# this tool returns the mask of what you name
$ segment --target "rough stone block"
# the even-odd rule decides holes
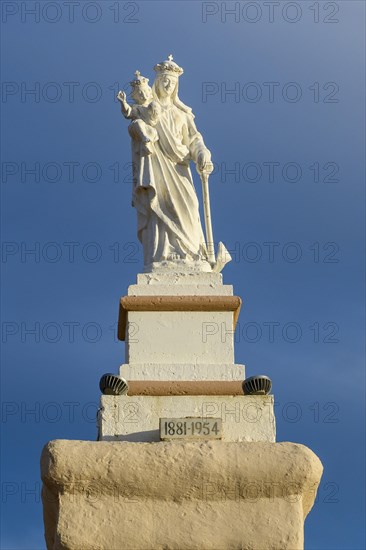
[[[302,445],[290,443],[230,443],[221,441],[199,442],[124,443],[68,441],[49,442],[43,450],[41,462],[45,534],[48,550],[250,550],[302,550],[304,545],[303,528],[305,518],[312,508],[322,473],[322,464],[313,452]]]

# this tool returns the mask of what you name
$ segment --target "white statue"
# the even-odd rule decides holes
[[[160,110],[158,102],[152,100],[152,90],[148,84],[148,79],[142,76],[140,71],[135,72],[136,79],[130,83],[133,89],[131,96],[135,102],[131,107],[126,100],[126,94],[121,90],[117,96],[121,104],[121,110],[125,118],[133,120],[129,128],[129,132],[133,140],[141,143],[140,155],[144,156],[152,154],[153,150],[150,143],[158,140],[158,136],[157,131],[153,128],[156,124]]]
[[[132,91],[131,96],[135,102],[131,107],[127,102],[125,93],[120,91],[117,97],[121,104],[122,115],[132,120],[129,130],[132,140],[133,184],[133,205],[137,209],[138,221],[138,237],[143,246],[145,271],[164,269],[191,271],[220,271],[227,261],[231,259],[223,244],[219,244],[219,257],[215,259],[209,207],[208,184],[208,176],[212,171],[211,155],[195,125],[192,110],[180,101],[178,95],[178,81],[183,72],[170,55],[167,60],[155,65],[156,77],[152,90],[148,84],[148,80],[137,70],[135,80],[131,81]],[[207,248],[202,228],[199,211],[199,205],[189,165],[190,161],[194,162],[204,184],[204,194]]]

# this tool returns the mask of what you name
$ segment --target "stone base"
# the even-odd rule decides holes
[[[99,439],[105,441],[155,442],[160,441],[159,430],[159,418],[198,417],[202,418],[213,417],[222,419],[223,427],[223,441],[249,442],[264,441],[275,442],[275,434],[274,396],[270,395],[266,396],[220,396],[216,395],[174,396],[147,396],[143,395],[129,396],[114,396],[102,395],[101,400],[101,406],[98,419]]]
[[[314,453],[302,445],[289,443],[253,443],[197,442],[123,443],[68,441],[52,441],[44,448],[41,461],[45,534],[48,550],[238,550],[301,550],[304,544],[303,531],[304,520],[313,505],[322,472],[322,465]]]
[[[118,329],[118,338],[125,342],[126,363],[133,364],[149,363],[154,364],[234,364],[234,332],[241,306],[241,298],[233,296],[233,289],[231,285],[223,285],[221,273],[160,273],[138,274],[137,284],[129,287],[127,296],[122,297],[120,303]]]
[[[145,273],[151,273],[166,274],[173,273],[177,272],[182,274],[187,273],[195,273],[199,274],[204,273],[208,273],[212,272],[212,268],[209,262],[205,260],[192,260],[177,259],[173,260],[166,260],[158,262],[154,262],[149,265],[144,266]]]
[[[233,339],[234,327],[234,311],[159,311],[156,307],[156,311],[129,311],[126,315],[126,330],[121,329],[120,333],[127,335],[121,339],[125,340],[125,362],[131,364],[151,363],[160,364],[211,364],[234,364],[234,343]],[[123,322],[119,322],[119,328],[123,326]],[[125,316],[120,314],[120,321]]]
[[[177,295],[181,296],[188,295],[206,295],[233,296],[233,289],[232,285],[224,285],[221,273],[177,273],[171,272],[164,274],[158,274],[154,273],[137,275],[137,284],[128,286],[128,296],[147,296]]]
[[[173,362],[166,364],[147,363],[137,364],[121,364],[119,374],[128,381],[137,380],[155,380],[159,381],[182,380],[205,381],[209,380],[226,381],[243,381],[245,378],[245,366],[240,364],[178,364]]]

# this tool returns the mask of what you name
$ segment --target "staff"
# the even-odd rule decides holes
[[[212,267],[216,264],[216,260],[215,256],[213,236],[211,216],[210,201],[208,182],[209,172],[204,170],[200,174],[201,179],[203,188],[203,196],[204,216],[205,220],[206,236],[208,256],[208,260]]]
[[[203,188],[203,199],[207,246],[208,258],[208,262],[210,263],[213,272],[221,272],[226,263],[230,262],[232,258],[225,246],[220,240],[218,247],[217,256],[215,257],[214,243],[213,236],[211,216],[210,201],[208,182],[208,177],[212,170],[210,168],[213,166],[210,164],[201,171],[199,172]]]

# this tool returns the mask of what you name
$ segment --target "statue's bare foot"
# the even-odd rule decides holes
[[[172,261],[176,260],[180,260],[181,258],[182,257],[178,254],[174,254],[176,253],[172,254],[169,254],[167,258],[168,260]]]

